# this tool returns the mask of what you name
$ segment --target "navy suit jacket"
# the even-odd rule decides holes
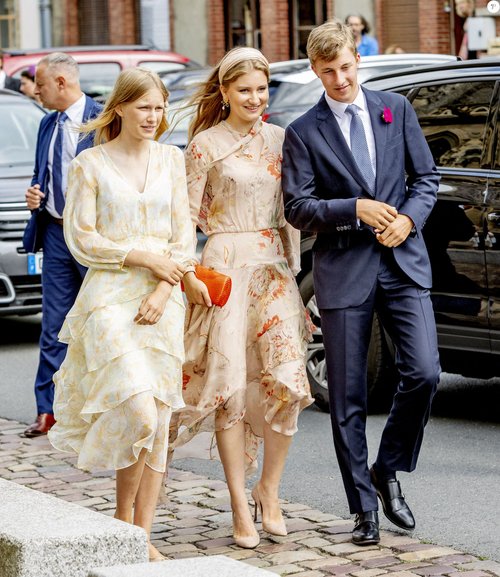
[[[47,187],[50,175],[48,169],[48,157],[50,142],[55,129],[58,112],[55,111],[48,114],[42,119],[38,131],[34,172],[31,185],[39,184],[41,190],[45,193],[45,197],[42,201],[40,208],[33,211],[24,233],[23,240],[23,246],[27,252],[34,252],[42,248],[43,226],[45,222],[46,212],[44,209],[47,201]],[[102,109],[102,105],[96,102],[91,98],[86,95],[86,100],[83,117],[83,123],[97,116]],[[83,150],[93,146],[94,134],[86,134],[84,138],[79,140],[76,151],[76,156]]]
[[[324,97],[310,110],[287,127],[284,142],[282,175],[286,218],[296,228],[318,234],[313,248],[315,293],[319,308],[342,308],[360,305],[366,300],[376,281],[382,249],[371,228],[363,223],[358,224],[356,216],[356,202],[358,198],[374,198],[396,207],[399,212],[407,215],[413,220],[416,230],[404,243],[392,250],[399,267],[418,285],[424,288],[431,287],[431,272],[429,259],[422,235],[422,228],[435,202],[439,178],[432,156],[411,104],[404,96],[388,92],[369,91],[363,88],[366,98],[374,135],[376,151],[376,189],[374,193],[369,191],[337,122]],[[392,113],[392,122],[386,122],[382,116],[386,106]]]

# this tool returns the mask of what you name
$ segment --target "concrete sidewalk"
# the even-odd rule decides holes
[[[283,501],[282,507],[287,519],[288,537],[277,537],[261,532],[261,544],[254,550],[244,550],[235,545],[231,535],[231,516],[228,492],[224,482],[208,479],[188,472],[171,469],[169,473],[167,502],[158,506],[153,532],[153,541],[162,553],[173,558],[194,557],[204,555],[224,555],[273,572],[279,575],[318,577],[333,575],[359,577],[376,577],[387,573],[395,577],[433,577],[441,575],[452,577],[500,577],[500,563],[486,560],[446,547],[421,542],[403,533],[382,531],[380,545],[359,547],[350,543],[353,520],[347,520],[312,509],[305,505]],[[26,425],[0,418],[0,477],[110,515],[114,513],[114,481],[111,473],[87,474],[74,467],[75,458],[54,450],[45,438],[27,439],[20,436]]]

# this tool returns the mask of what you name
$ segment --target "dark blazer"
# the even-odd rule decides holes
[[[422,228],[435,202],[439,178],[431,153],[421,130],[414,110],[406,98],[395,93],[370,91],[363,88],[366,98],[374,135],[376,150],[376,189],[374,194],[369,191],[337,122],[324,97],[311,109],[286,129],[283,151],[283,168],[282,172],[286,219],[296,228],[317,233],[317,238],[313,247],[315,292],[319,308],[342,308],[359,305],[366,300],[375,282],[382,249],[370,227],[356,221],[356,199],[361,198],[374,198],[396,207],[399,212],[407,215],[413,220],[416,230],[403,244],[393,250],[398,265],[416,284],[424,288],[431,287],[431,273],[430,264],[422,234]],[[387,122],[382,118],[386,106],[392,113],[392,122]]]
[[[51,112],[44,117],[41,122],[38,131],[34,171],[31,186],[39,184],[42,191],[46,193],[49,179],[48,164],[48,157],[50,142],[55,129],[58,112]],[[47,201],[47,193],[39,209],[33,211],[24,233],[23,240],[23,246],[27,252],[34,252],[42,248],[42,234],[47,215],[44,209]],[[96,102],[91,98],[86,95],[86,102],[83,117],[83,123],[97,116],[102,111],[102,105]],[[78,143],[76,152],[76,156],[83,150],[93,146],[93,134],[87,134]]]

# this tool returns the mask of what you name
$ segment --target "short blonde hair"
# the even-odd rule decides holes
[[[95,131],[94,143],[97,145],[112,140],[118,136],[121,130],[121,118],[116,111],[117,107],[122,104],[133,102],[139,99],[148,91],[157,88],[162,94],[166,105],[169,93],[158,74],[148,69],[138,67],[125,70],[120,73],[102,111],[99,116],[84,125],[81,131],[86,134]],[[168,128],[166,108],[154,137],[156,141]]]
[[[328,61],[336,59],[344,47],[348,47],[355,56],[357,54],[356,43],[351,28],[339,20],[333,19],[313,29],[309,35],[306,49],[309,60],[313,65],[317,59]]]

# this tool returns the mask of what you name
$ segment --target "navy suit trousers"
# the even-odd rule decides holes
[[[58,341],[58,335],[67,313],[73,305],[81,285],[86,269],[76,262],[69,251],[64,240],[62,226],[50,220],[45,228],[43,240],[42,299],[42,322],[40,342],[40,354],[39,365],[35,381],[35,392],[38,414],[53,412],[54,385],[53,376],[59,368],[65,357],[67,345]]]
[[[429,417],[431,402],[439,380],[440,369],[434,316],[429,291],[419,287],[401,271],[395,261],[391,250],[383,249],[377,280],[367,300],[361,306],[338,309],[321,309],[321,324],[325,345],[331,416],[335,448],[351,513],[378,510],[376,493],[371,483],[368,467],[368,455],[365,431],[367,408],[367,357],[374,311],[376,310],[396,349],[396,363],[401,377],[382,436],[376,461],[377,467],[383,471],[411,471],[415,468],[423,436],[424,427]]]

